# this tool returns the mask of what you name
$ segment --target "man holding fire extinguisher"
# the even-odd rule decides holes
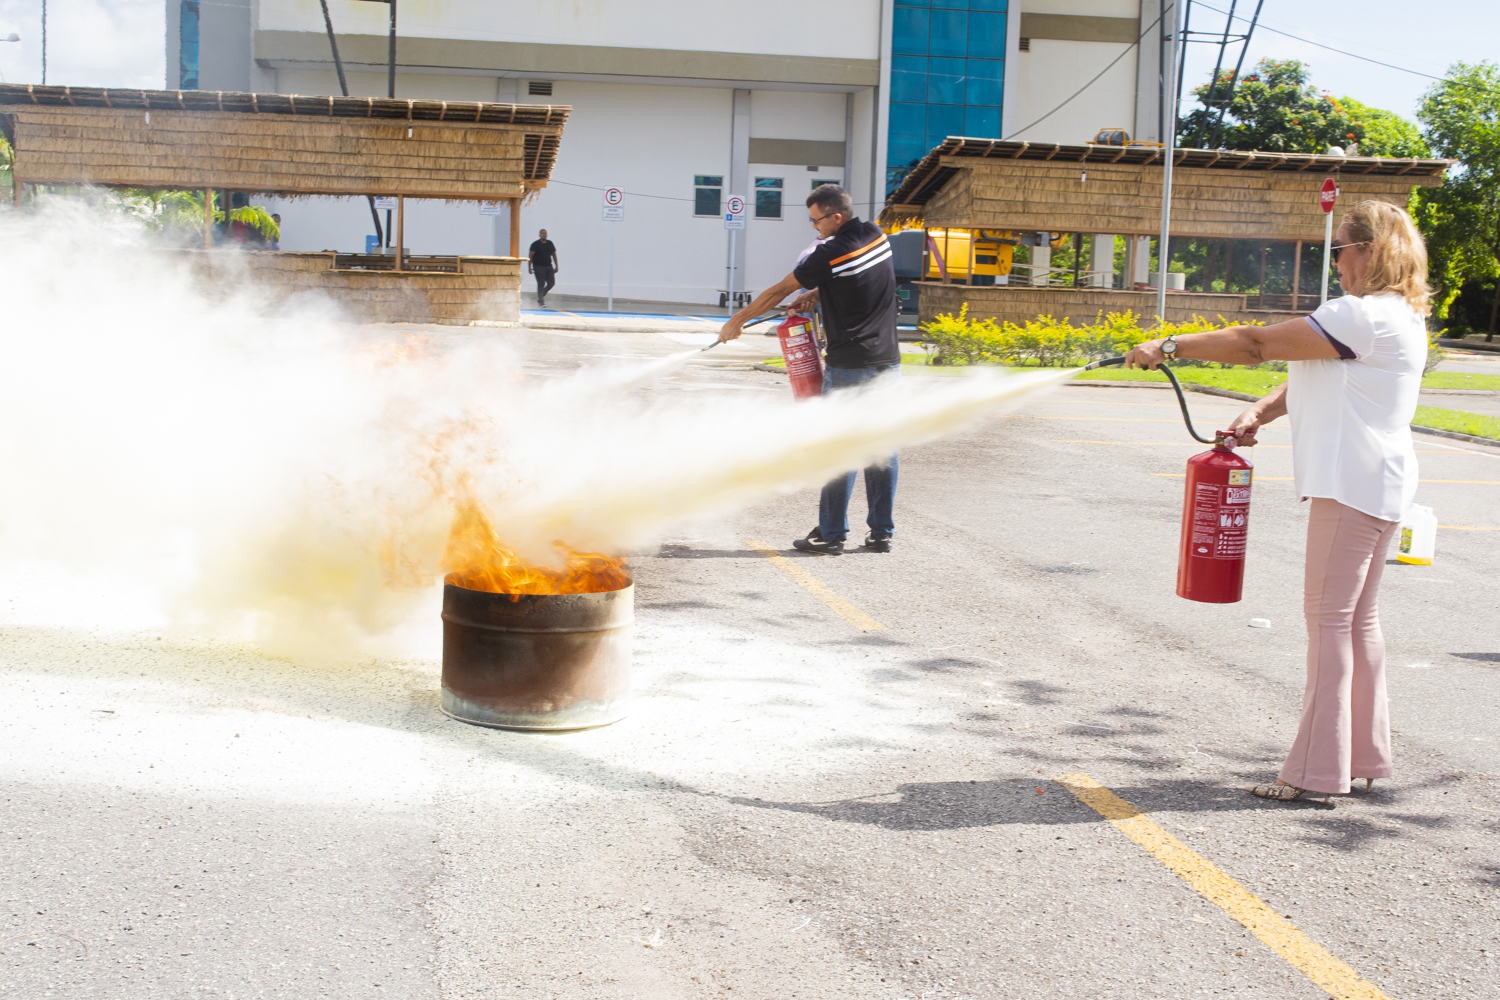
[[[889,243],[879,226],[854,217],[850,197],[839,185],[827,184],[817,187],[807,199],[809,220],[823,240],[785,277],[724,323],[719,336],[721,342],[740,337],[744,323],[801,289],[812,289],[792,302],[793,311],[801,312],[821,304],[827,341],[823,395],[868,384],[879,378],[900,377],[900,352],[897,337],[897,285]],[[802,551],[842,555],[849,530],[847,511],[857,474],[854,470],[826,484],[821,493],[818,526],[793,545]],[[890,552],[894,530],[893,504],[898,474],[898,455],[892,454],[887,462],[864,469],[869,531],[863,546],[873,552]]]
[[[1366,200],[1349,211],[1335,236],[1332,254],[1345,295],[1330,299],[1310,316],[1267,327],[1245,326],[1144,342],[1125,357],[1126,367],[1154,368],[1175,357],[1248,365],[1274,360],[1289,361],[1287,382],[1246,409],[1227,430],[1241,445],[1253,445],[1260,425],[1290,415],[1296,493],[1310,501],[1303,602],[1309,639],[1303,712],[1297,736],[1276,782],[1250,788],[1256,796],[1286,802],[1304,795],[1348,794],[1352,779],[1365,778],[1365,791],[1393,772],[1384,667],[1385,646],[1377,614],[1377,595],[1386,554],[1399,523],[1412,506],[1417,486],[1417,463],[1410,432],[1428,348],[1424,318],[1428,313],[1427,258],[1423,240],[1406,211],[1383,202]]]

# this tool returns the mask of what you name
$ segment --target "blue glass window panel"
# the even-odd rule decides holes
[[[910,143],[920,148],[925,144],[925,122],[926,110],[925,105],[892,103],[889,110],[889,121],[888,130],[889,142],[893,145],[901,142]]]
[[[929,104],[958,105],[964,104],[964,84],[966,73],[966,60],[947,58],[931,58],[929,62],[928,84],[926,98]]]
[[[902,7],[914,7],[925,8],[933,5],[927,0],[904,0],[899,4],[895,5],[898,10]]]
[[[931,6],[934,8],[946,8],[964,10],[968,9],[970,5],[969,0],[931,0]]]
[[[979,59],[969,59],[967,63],[966,104],[973,106],[1002,106],[1004,64],[1003,60]]]
[[[1006,15],[997,13],[988,13],[974,12],[969,15],[969,30],[968,53],[971,57],[1003,58],[1005,53],[1006,31]]]
[[[928,47],[930,56],[965,56],[967,51],[968,15],[967,11],[933,10],[930,16],[931,20],[930,35]]]
[[[970,0],[969,4],[970,10],[977,10],[1006,12],[1008,8],[1007,0]]]
[[[894,12],[892,52],[904,54],[926,55],[928,50],[928,41],[930,13],[925,10],[897,7]]]
[[[923,103],[927,98],[927,77],[928,59],[924,57],[898,54],[892,56],[891,100],[897,102]]]
[[[927,109],[926,138],[928,149],[939,144],[950,135],[964,135],[964,108],[960,106],[929,105]]]
[[[921,159],[927,153],[927,147],[920,141],[889,141],[888,146],[887,164],[894,166],[913,164]]]
[[[179,89],[198,89],[199,55],[199,0],[182,0],[180,11],[179,82]]]
[[[978,138],[1001,138],[1001,113],[999,107],[967,107],[965,111],[965,135]]]

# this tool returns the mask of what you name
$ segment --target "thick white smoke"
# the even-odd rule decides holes
[[[0,211],[0,274],[5,274],[4,352],[0,372],[0,558],[7,567],[31,567],[50,580],[86,579],[116,588],[146,628],[167,617],[182,627],[251,635],[271,651],[306,657],[359,655],[371,640],[432,609],[454,499],[472,495],[504,541],[535,562],[555,559],[555,541],[586,551],[618,552],[649,541],[676,520],[745,504],[773,492],[815,486],[837,472],[939,434],[1053,384],[1066,374],[939,380],[799,404],[786,396],[726,399],[708,393],[639,393],[631,385],[660,364],[527,379],[503,332],[410,335],[400,326],[353,325],[325,300],[294,300],[279,306],[249,280],[207,287],[178,254],[151,250],[136,225],[76,202],[56,200],[39,212]]]

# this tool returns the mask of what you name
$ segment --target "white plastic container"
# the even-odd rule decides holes
[[[1434,558],[1437,520],[1431,507],[1414,505],[1399,527],[1399,539],[1397,560],[1402,563],[1418,565],[1431,565]]]

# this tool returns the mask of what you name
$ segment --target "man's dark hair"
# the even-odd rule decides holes
[[[853,218],[852,202],[847,191],[838,184],[822,184],[813,190],[806,200],[808,208],[817,207],[823,215],[842,214],[846,221]]]

